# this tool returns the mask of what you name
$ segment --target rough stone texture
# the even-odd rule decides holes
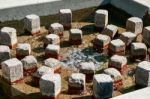
[[[6,45],[10,47],[11,48],[15,48],[15,47],[17,43],[17,38],[16,29],[9,27],[3,27],[0,32],[0,44],[2,45]]]
[[[143,27],[143,23],[142,19],[141,19],[137,17],[132,17],[128,19],[126,23],[126,30],[134,33],[137,35],[141,33],[142,33]]]
[[[122,40],[118,39],[114,39],[116,40],[112,40],[109,45],[109,53],[111,54],[115,54],[124,55],[125,53],[125,48],[126,50],[125,44]]]
[[[20,80],[23,79],[23,66],[21,62],[22,61],[17,60],[19,59],[13,58],[8,60],[7,60],[3,62],[2,61],[1,67],[2,65],[2,75],[5,80],[9,82],[7,83],[12,83],[10,84],[15,83],[16,83]]]
[[[48,44],[59,45],[60,43],[60,37],[58,35],[54,34],[50,34],[46,36],[44,42],[44,46],[45,48]]]
[[[72,20],[72,13],[71,9],[60,9],[59,12],[59,22],[63,25],[65,29],[69,29],[73,26],[71,26]]]
[[[11,57],[10,48],[9,47],[4,45],[0,45],[0,64],[4,61],[10,59]]]
[[[16,54],[17,58],[20,58],[18,59],[23,58],[26,56],[27,56],[31,54],[31,45],[27,43],[18,43],[16,49]]]
[[[86,82],[92,81],[93,77],[95,73],[95,66],[93,62],[84,62],[80,63],[80,68],[79,66],[80,70],[80,73],[82,73],[86,75]]]
[[[96,74],[98,75],[94,75],[93,82],[93,93],[95,98],[98,99],[107,99],[112,97],[113,87],[113,81],[111,77],[109,75],[105,74]]]
[[[123,75],[125,71],[126,71],[127,67],[127,58],[124,56],[117,55],[113,55],[110,59],[108,65],[110,67],[117,68],[115,69],[119,70]]]
[[[75,73],[71,74],[71,76],[69,77],[68,84],[68,88],[69,86],[68,91],[70,94],[82,94],[80,93],[85,91],[85,81],[86,77],[85,74],[79,73]]]
[[[53,58],[49,58],[44,61],[44,65],[48,67],[53,68],[55,73],[61,73],[61,65],[59,60]]]
[[[127,45],[125,46],[129,46],[135,39],[136,38],[136,34],[135,34],[131,32],[123,32],[120,37],[120,39]]]
[[[55,99],[55,97],[56,97],[60,94],[61,90],[61,76],[58,74],[46,74],[42,76],[40,80],[40,91],[43,97],[50,97],[47,99],[52,99],[50,98]]]
[[[58,23],[54,23],[50,25],[49,30],[50,33],[58,35],[61,37],[63,37],[64,28],[62,24]]]
[[[142,32],[144,42],[149,46],[150,46],[150,26],[148,26],[144,28],[143,33]]]
[[[71,29],[69,32],[69,42],[74,45],[74,44],[77,45],[82,43],[82,33],[83,35],[82,30],[78,29]]]
[[[112,39],[114,37],[118,30],[118,27],[114,25],[110,24],[112,25],[107,25],[105,29],[103,30],[102,34],[104,34],[110,36]]]
[[[108,12],[109,11],[105,10],[100,9],[102,10],[97,10],[95,13],[95,26],[99,28],[105,28],[107,26],[108,22]]]
[[[32,75],[37,69],[37,60],[34,56],[30,55],[28,56],[27,56],[21,60],[21,61],[23,65],[24,74],[25,76]]]
[[[60,50],[60,46],[59,45],[55,45],[49,44],[48,45],[45,50],[45,56],[48,58],[54,58],[58,59],[59,54]]]
[[[136,84],[141,86],[144,87],[150,86],[150,62],[146,61],[143,61],[139,63],[136,69],[135,74],[135,80]]]
[[[39,16],[34,14],[29,14],[31,15],[27,15],[24,20],[24,29],[29,32],[33,35],[39,33],[40,31],[40,17]]]
[[[131,56],[134,58],[145,58],[147,54],[147,48],[145,44],[143,43],[132,43],[131,46]]]
[[[113,80],[113,86],[114,90],[119,89],[121,88],[123,84],[122,77],[121,73],[116,69],[114,68],[108,68],[104,70],[104,73],[110,75]]]

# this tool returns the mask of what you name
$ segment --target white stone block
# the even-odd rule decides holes
[[[94,75],[95,71],[95,66],[93,62],[82,62],[80,65],[80,72],[86,74],[88,74],[93,73]]]
[[[150,26],[146,26],[148,27],[145,27],[142,34],[143,36],[143,40],[146,44],[150,46]]]
[[[54,23],[50,25],[49,30],[50,33],[58,35],[63,35],[64,29],[63,25],[59,23]]]
[[[61,67],[60,61],[56,59],[52,58],[49,58],[45,60],[44,63],[45,66],[52,68],[55,70]]]
[[[54,44],[55,45],[60,44],[60,37],[58,35],[54,34],[50,34],[45,37],[44,44],[48,45],[49,44]]]
[[[48,45],[45,50],[45,54],[46,53],[59,54],[60,50],[60,46],[59,45],[55,45],[49,44]]]
[[[72,40],[82,40],[82,30],[78,29],[71,29],[69,32],[69,39]]]

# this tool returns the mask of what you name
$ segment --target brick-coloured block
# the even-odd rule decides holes
[[[135,34],[131,32],[123,32],[120,37],[120,39],[127,45],[125,46],[129,46],[135,39],[136,38],[136,34]]]
[[[18,43],[16,47],[16,57],[19,59],[21,59],[25,57],[26,56],[30,55],[31,53],[31,45],[27,43]]]
[[[98,99],[108,99],[112,97],[113,89],[113,79],[109,76],[111,75],[103,74],[96,74],[98,75],[94,75],[93,82],[93,93],[95,98]]]
[[[21,61],[23,65],[24,75],[27,76],[31,76],[35,71],[36,73],[37,67],[37,60],[34,56],[30,55],[25,57],[21,60]]]
[[[78,45],[82,44],[82,30],[78,29],[71,29],[69,32],[69,40],[70,44],[74,45]]]
[[[79,73],[75,73],[71,74],[71,76],[69,77],[68,84],[68,93],[71,94],[79,94],[84,93],[85,89],[86,90],[85,84],[86,82],[85,81],[86,77],[85,79],[85,74]]]
[[[142,34],[143,38],[143,40],[149,47],[150,45],[150,26],[146,26],[148,27],[145,27]]]
[[[46,58],[54,58],[58,59],[59,57],[60,50],[60,46],[59,45],[55,45],[49,44],[48,45],[45,50],[45,54]]]
[[[40,17],[39,16],[34,14],[29,14],[31,15],[27,15],[24,19],[24,30],[30,33],[32,34],[30,35],[34,35],[40,33]]]
[[[64,29],[68,29],[66,30],[71,29],[72,25],[71,26],[72,22],[72,13],[71,9],[60,9],[59,12],[59,23],[61,23],[64,27]]]
[[[121,74],[125,74],[128,68],[127,63],[127,58],[124,56],[117,55],[113,55],[109,60],[108,65],[109,68],[112,68],[110,67],[115,68],[119,71],[120,71]]]
[[[135,80],[136,84],[142,87],[146,87],[150,86],[150,78],[149,80],[150,76],[150,62],[148,61],[143,61],[139,63],[136,69],[135,74]]]
[[[93,62],[82,62],[80,65],[80,70],[79,68],[80,73],[82,73],[86,75],[86,82],[91,82],[93,79],[93,77],[95,73],[95,66]]]
[[[116,34],[118,30],[118,27],[114,25],[110,24],[111,25],[107,25],[105,29],[104,27],[104,31],[103,29],[102,34],[107,35],[111,38],[113,38]]]
[[[0,32],[0,44],[2,45],[6,45],[13,49],[16,47],[17,41],[17,36],[16,29],[11,27],[3,27]]]
[[[19,59],[13,58],[8,60],[7,60],[1,63],[2,69],[2,77],[10,84],[14,84],[20,82],[23,78],[23,66],[21,62],[22,61],[17,60]]]
[[[40,93],[42,94],[43,98],[44,99],[58,99],[58,95],[60,94],[61,90],[61,76],[58,74],[46,74],[42,76],[40,80],[40,84],[39,82],[40,86]]]
[[[137,17],[132,17],[128,19],[126,23],[126,30],[134,33],[137,35],[141,33],[142,33],[143,27],[143,23],[142,19],[141,19]]]

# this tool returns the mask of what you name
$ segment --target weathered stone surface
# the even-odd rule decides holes
[[[11,58],[10,48],[9,47],[4,45],[0,45],[0,65],[1,63],[2,62]]]
[[[110,24],[112,25],[107,25],[105,29],[103,30],[102,34],[104,34],[110,36],[112,39],[114,37],[118,30],[118,27],[114,25]]]
[[[120,39],[127,45],[125,46],[129,46],[135,39],[136,38],[136,34],[135,34],[131,32],[123,32],[120,37]]]
[[[108,11],[106,10],[97,10],[95,13],[95,26],[101,28],[105,28],[107,26],[108,22]]]
[[[49,30],[50,33],[58,35],[61,37],[63,36],[64,28],[62,24],[58,23],[54,23],[50,25]]]
[[[26,75],[32,75],[37,69],[37,60],[34,56],[30,55],[28,56],[27,56],[21,60],[22,64],[23,64],[24,74],[24,75],[28,76]]]
[[[13,58],[8,60],[7,60],[1,63],[2,69],[2,75],[4,79],[5,79],[10,83],[15,83],[23,78],[23,66],[21,62],[22,61],[17,60],[19,59]]]
[[[50,34],[46,36],[44,42],[46,48],[46,45],[51,44],[55,45],[60,44],[60,37],[58,35],[54,34]]]
[[[143,36],[143,40],[149,47],[150,45],[150,26],[146,26],[148,27],[145,27],[142,34]]]
[[[143,61],[139,63],[136,69],[135,76],[135,80],[136,84],[141,86],[144,87],[150,86],[150,62],[147,61]]]
[[[48,73],[50,74],[46,74],[41,77],[40,82],[40,91],[43,96],[51,97],[51,98],[55,99],[55,97],[57,97],[61,91],[61,76],[58,74],[52,74]]]
[[[72,13],[71,9],[60,9],[59,14],[59,22],[63,25],[65,29],[70,29],[71,28],[72,18]]]
[[[3,27],[0,32],[0,44],[2,45],[6,45],[10,47],[10,48],[14,48],[16,46],[17,42],[17,38],[16,29],[9,27]]]
[[[143,27],[143,23],[142,19],[141,19],[137,17],[132,17],[128,19],[126,23],[126,27],[127,31],[129,31],[135,33],[137,35],[141,33],[142,33]]]
[[[147,52],[147,48],[145,44],[143,43],[132,43],[131,46],[131,56],[136,57],[134,58],[146,57]]]
[[[34,14],[29,14],[31,15],[27,15],[24,20],[24,29],[31,33],[32,35],[36,34],[40,32],[40,17],[39,16]]]
[[[31,45],[27,43],[20,43],[18,45],[17,43],[16,52],[17,59],[19,57],[23,57],[27,56],[31,54]]]
[[[95,98],[98,99],[107,99],[112,97],[113,87],[113,81],[111,77],[109,75],[105,74],[96,74],[98,75],[94,75],[93,82],[93,93]]]

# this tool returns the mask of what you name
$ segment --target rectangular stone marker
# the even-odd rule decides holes
[[[143,40],[149,47],[150,45],[150,26],[146,26],[148,27],[145,27],[142,34],[143,36]]]

